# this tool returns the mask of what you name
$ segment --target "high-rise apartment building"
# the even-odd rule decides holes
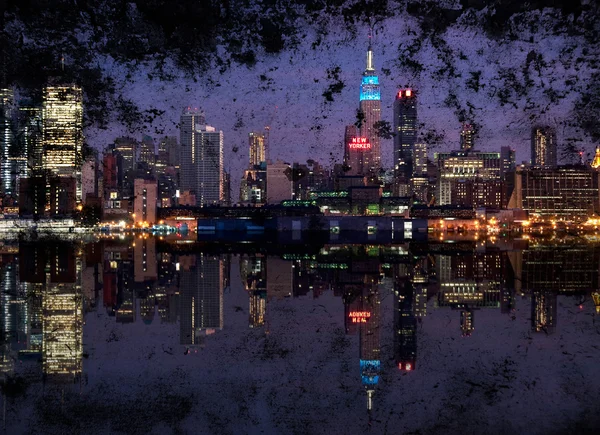
[[[253,166],[260,165],[260,163],[266,161],[266,142],[265,133],[251,132],[249,135],[249,167],[252,168]]]
[[[75,177],[77,181],[77,199],[81,200],[81,179],[80,164],[83,141],[83,92],[79,86],[72,84],[50,85],[45,87],[43,97],[43,169],[57,176]]]
[[[531,141],[531,162],[532,166],[546,168],[554,168],[557,164],[557,141],[555,128],[548,126],[535,126],[532,128]]]
[[[182,190],[186,190],[195,195],[196,204],[200,206],[220,204],[224,200],[223,179],[223,131],[217,131],[214,127],[201,123],[205,121],[203,112],[196,110],[186,110],[181,117],[180,131],[181,135],[181,170],[180,177]]]
[[[416,94],[414,90],[410,89],[400,89],[396,95],[394,103],[394,130],[395,134],[394,139],[394,173],[397,180],[401,178],[407,181],[412,177],[414,168],[415,147],[417,136],[417,117]],[[426,171],[418,172],[423,173]]]
[[[360,127],[360,136],[367,139],[369,145],[368,149],[360,150],[364,155],[364,167],[365,173],[358,175],[376,174],[381,167],[381,161],[380,138],[376,128],[376,124],[381,121],[381,96],[379,80],[374,68],[373,61],[373,53],[371,43],[369,43],[366,69],[363,74],[360,90],[360,98],[359,111],[365,117],[361,120]]]

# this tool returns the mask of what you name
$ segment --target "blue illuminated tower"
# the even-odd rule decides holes
[[[373,66],[373,53],[371,43],[371,39],[369,39],[369,45],[367,55],[367,67],[363,74],[360,90],[360,103],[359,108],[364,117],[360,126],[360,136],[367,138],[370,145],[370,149],[361,151],[364,153],[364,166],[365,170],[371,173],[376,173],[381,166],[381,162],[380,139],[376,132],[374,127],[381,119],[381,95],[379,81],[378,77]]]

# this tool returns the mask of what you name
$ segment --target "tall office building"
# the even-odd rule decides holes
[[[0,90],[0,183],[0,193],[4,195],[11,195],[16,194],[16,187],[13,164],[13,160],[11,157],[14,138],[13,129],[14,103],[14,94],[12,89],[5,88]]]
[[[460,135],[460,146],[462,151],[469,151],[474,148],[474,144],[475,130],[472,125],[467,123],[463,123]]]
[[[77,199],[81,200],[81,181],[80,162],[83,143],[83,93],[81,88],[73,84],[49,85],[45,87],[43,98],[43,168],[53,174],[59,176],[75,177],[77,181]]]
[[[532,166],[547,168],[553,168],[557,166],[557,141],[555,128],[548,126],[535,126],[532,128],[531,141],[531,160]]]
[[[369,149],[361,150],[364,154],[364,163],[365,173],[359,175],[367,175],[367,171],[370,173],[377,173],[381,166],[381,161],[380,138],[375,129],[375,124],[381,121],[381,94],[378,76],[376,74],[373,63],[373,54],[371,42],[369,43],[366,69],[363,74],[360,90],[360,102],[359,107],[360,111],[364,116],[360,126],[360,136],[367,139],[369,145]]]
[[[260,165],[260,163],[266,161],[266,145],[265,134],[256,132],[250,132],[249,135],[249,167],[252,168],[253,166]]]
[[[394,142],[394,173],[397,180],[401,179],[408,180],[412,177],[414,170],[415,147],[417,136],[417,118],[416,93],[410,89],[403,89],[398,91],[394,103],[394,129],[395,133]],[[426,152],[425,154],[425,169],[426,167]],[[418,172],[425,173],[426,171]]]

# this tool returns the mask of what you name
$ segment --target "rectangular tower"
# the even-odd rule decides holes
[[[44,87],[43,102],[43,169],[57,176],[75,177],[77,181],[77,200],[81,200],[81,157],[83,142],[83,93],[81,88],[73,84],[54,85]]]
[[[410,89],[403,89],[398,91],[394,103],[394,130],[395,134],[394,141],[394,172],[396,180],[403,179],[407,182],[413,175],[413,163],[415,151],[415,145],[417,137],[417,118],[416,95],[414,91]]]

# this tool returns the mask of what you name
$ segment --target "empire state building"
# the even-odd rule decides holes
[[[373,65],[373,54],[370,40],[367,55],[367,64],[366,69],[363,74],[360,90],[360,103],[359,108],[364,117],[360,126],[360,137],[366,137],[370,145],[370,149],[364,151],[364,166],[365,172],[376,174],[381,167],[381,156],[380,139],[375,129],[375,124],[381,120],[381,97],[379,81]]]

